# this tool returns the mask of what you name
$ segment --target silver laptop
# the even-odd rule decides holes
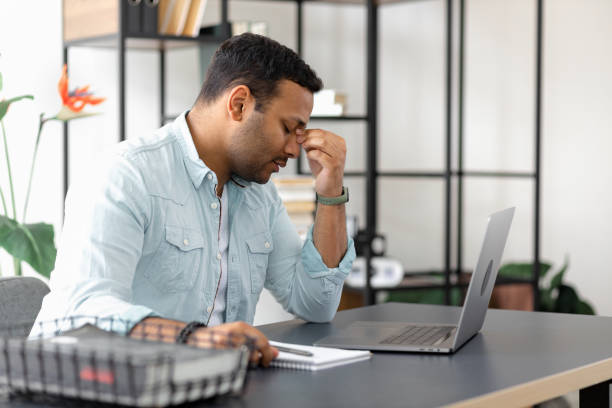
[[[513,217],[516,208],[512,207],[495,213],[489,217],[483,244],[474,270],[470,282],[462,311],[457,325],[447,324],[366,321],[356,321],[336,334],[324,338],[315,343],[316,346],[322,346],[352,349],[437,353],[453,353],[478,333],[483,324]]]

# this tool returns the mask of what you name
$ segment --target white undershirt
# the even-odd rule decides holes
[[[228,207],[228,202],[226,190],[224,187],[220,201],[220,221],[218,237],[218,246],[221,257],[219,263],[221,271],[221,274],[215,299],[213,311],[208,323],[208,326],[215,326],[224,323],[224,317],[226,306],[227,280],[227,265],[229,241]]]

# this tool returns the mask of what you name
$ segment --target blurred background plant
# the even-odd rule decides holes
[[[14,274],[18,276],[22,275],[21,262],[26,262],[39,274],[48,278],[54,266],[56,254],[53,225],[43,223],[26,224],[26,219],[35,165],[43,128],[45,124],[52,121],[65,122],[98,114],[84,112],[83,108],[87,105],[97,105],[106,99],[95,97],[89,90],[89,85],[69,91],[68,84],[67,68],[65,64],[58,85],[58,90],[62,103],[60,110],[54,116],[45,116],[44,112],[39,115],[38,129],[34,145],[24,205],[21,218],[18,218],[7,135],[4,123],[4,118],[7,114],[11,104],[24,100],[34,100],[33,95],[23,95],[6,99],[0,99],[0,125],[2,132],[4,155],[9,185],[10,211],[2,186],[0,186],[0,197],[3,214],[0,214],[0,246],[13,257]],[[0,93],[3,87],[3,78],[0,72]]]
[[[596,313],[593,307],[588,301],[581,299],[573,286],[563,281],[564,276],[569,266],[569,260],[567,256],[563,265],[559,271],[552,277],[547,285],[542,284],[545,277],[552,268],[552,264],[544,262],[540,264],[540,299],[538,311],[564,313],[594,315]],[[509,263],[501,267],[498,276],[509,278],[531,279],[533,268],[533,263]]]
[[[552,269],[552,264],[545,262],[540,263],[540,284],[539,289],[540,301],[537,311],[562,313],[596,315],[593,307],[588,301],[581,299],[575,288],[562,280],[569,266],[569,261],[566,257],[564,264],[556,274],[545,284],[545,278]],[[503,308],[526,310],[533,310],[531,284],[516,283],[518,284],[502,285],[496,286],[492,297],[491,306]],[[421,289],[411,291],[391,292],[385,301],[434,304],[444,304],[445,294],[444,289]],[[498,278],[519,279],[527,282],[531,279],[533,271],[533,263],[509,263],[500,267]],[[463,302],[465,290],[454,287],[451,291],[451,304],[460,306]],[[469,275],[464,278],[465,283],[469,281]],[[513,298],[509,299],[508,295]]]

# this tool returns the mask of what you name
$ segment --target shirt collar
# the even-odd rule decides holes
[[[187,124],[186,117],[190,110],[186,110],[175,119],[174,124],[178,134],[177,139],[183,150],[184,154],[184,160],[187,171],[192,182],[195,188],[199,188],[207,174],[211,174],[215,185],[217,184],[217,176],[200,158],[196,149],[191,133]],[[236,175],[232,175],[231,180],[241,187],[246,187],[250,186],[251,182],[245,180]]]

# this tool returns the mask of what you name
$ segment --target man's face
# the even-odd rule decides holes
[[[296,158],[300,153],[300,147],[296,142],[296,129],[305,127],[311,113],[313,104],[313,96],[311,92],[294,82],[286,80],[279,81],[277,95],[264,106],[264,112],[260,112],[253,109],[243,125],[237,129],[231,137],[228,153],[232,172],[247,181],[252,181],[262,184],[267,182],[273,172],[278,172],[280,167],[284,167],[289,158]]]

